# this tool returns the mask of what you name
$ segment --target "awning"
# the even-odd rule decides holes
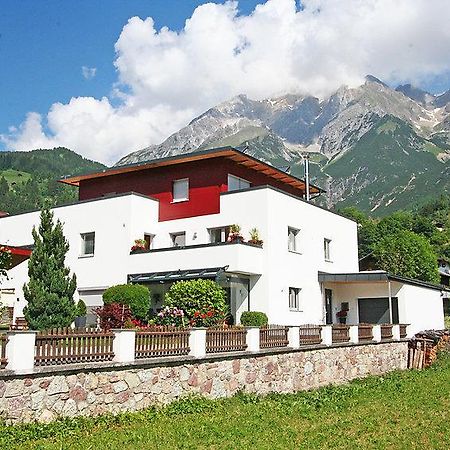
[[[130,283],[163,283],[194,279],[215,279],[223,273],[224,273],[228,266],[223,267],[219,267],[183,270],[180,269],[175,271],[157,272],[127,275]]]

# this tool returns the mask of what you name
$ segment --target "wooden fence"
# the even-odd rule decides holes
[[[320,325],[303,325],[299,327],[299,346],[306,345],[317,345],[322,343],[322,337],[321,335],[322,329]]]
[[[400,329],[400,338],[403,339],[407,337],[407,324],[401,324],[399,325]]]
[[[289,327],[285,326],[273,325],[268,325],[260,328],[260,348],[266,348],[285,347],[289,344],[288,337],[288,333]]]
[[[243,351],[247,348],[246,339],[246,330],[241,327],[211,327],[206,330],[206,353],[213,353],[233,351]]]
[[[36,337],[35,350],[35,365],[40,366],[102,361],[109,361],[114,358],[113,345],[114,334],[110,331],[101,331],[84,328],[73,329],[69,328],[60,328],[39,332]]]
[[[349,342],[350,340],[350,336],[349,331],[350,327],[349,325],[341,324],[335,324],[333,325],[332,326],[332,343],[342,343]]]
[[[189,329],[185,329],[168,326],[156,326],[146,330],[136,331],[135,350],[135,359],[154,357],[157,356],[165,356],[186,355],[190,352],[189,343]]]
[[[358,340],[362,342],[368,341],[372,341],[373,339],[373,325],[369,324],[358,324]]]
[[[7,362],[6,355],[6,346],[8,339],[6,334],[0,334],[0,368],[4,368],[5,367]]]
[[[393,325],[391,324],[381,324],[380,329],[381,327],[381,340],[388,340],[393,338]]]

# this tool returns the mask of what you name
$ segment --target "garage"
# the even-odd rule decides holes
[[[391,322],[389,308],[389,297],[382,297],[380,298],[359,298],[358,301],[359,323],[367,323],[378,324],[389,323]],[[399,323],[398,318],[398,300],[396,297],[392,297],[392,323]]]

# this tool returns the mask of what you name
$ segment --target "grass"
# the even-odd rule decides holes
[[[28,181],[31,177],[31,176],[28,172],[24,172],[11,169],[7,169],[7,170],[0,171],[0,177],[4,177],[10,186],[14,183],[24,183]]]
[[[371,377],[342,386],[327,387],[319,390],[286,395],[276,394],[265,397],[241,394],[232,398],[212,401],[201,398],[189,398],[178,401],[162,409],[149,409],[141,412],[87,419],[61,420],[48,425],[35,424],[4,428],[0,434],[0,448],[49,449],[190,449],[194,448],[213,449],[358,449],[450,449],[450,429],[447,424],[450,419],[450,355],[444,353],[433,367],[423,371],[396,372],[382,377]]]

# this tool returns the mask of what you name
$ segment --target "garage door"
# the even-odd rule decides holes
[[[370,323],[375,324],[390,323],[389,304],[389,298],[362,298],[358,299],[359,319],[359,323]],[[398,323],[398,303],[397,298],[393,297],[392,300],[392,305],[393,309],[392,314],[393,323]]]

